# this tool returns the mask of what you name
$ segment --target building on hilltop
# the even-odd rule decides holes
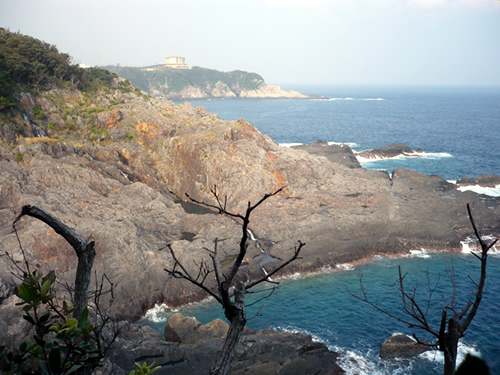
[[[173,56],[175,57],[167,57],[165,60],[165,65],[167,68],[180,69],[191,69],[191,66],[187,65],[185,62],[185,58],[183,57],[177,57]]]

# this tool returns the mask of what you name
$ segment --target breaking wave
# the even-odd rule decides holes
[[[485,187],[478,185],[471,185],[467,186],[461,186],[457,189],[463,192],[464,191],[472,191],[478,194],[481,194],[496,197],[500,197],[500,185],[496,185],[493,189],[493,187]]]
[[[382,160],[398,160],[412,158],[432,159],[433,160],[437,159],[453,157],[451,154],[443,152],[434,153],[424,152],[419,152],[405,153],[392,157],[385,157],[376,155],[372,158],[366,158],[358,155],[360,152],[355,152],[356,157],[362,165],[366,163],[376,162]]]

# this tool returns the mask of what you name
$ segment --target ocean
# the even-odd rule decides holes
[[[227,120],[245,119],[283,146],[322,141],[348,144],[356,152],[404,142],[413,149],[421,149],[420,156],[371,161],[361,160],[364,168],[389,170],[406,168],[429,174],[437,174],[450,181],[455,181],[463,176],[476,177],[483,174],[500,174],[500,88],[476,87],[370,87],[282,86],[305,93],[329,97],[323,100],[239,99],[193,100],[192,105],[201,106]],[[413,331],[352,296],[360,293],[359,278],[363,280],[373,301],[395,314],[401,314],[401,302],[395,286],[399,265],[407,274],[407,287],[416,287],[418,299],[425,305],[428,295],[428,280],[438,285],[434,293],[429,315],[435,326],[439,324],[440,312],[453,290],[451,280],[454,273],[459,308],[473,297],[474,285],[471,281],[479,278],[479,262],[470,252],[470,239],[464,239],[462,254],[431,253],[423,249],[411,249],[410,256],[395,258],[375,258],[365,264],[353,266],[348,264],[332,269],[327,267],[316,275],[298,275],[282,280],[279,288],[264,304],[261,314],[248,322],[249,327],[255,329],[269,328],[287,332],[299,332],[307,334],[343,355],[339,364],[350,374],[442,374],[443,358],[440,352],[428,352],[412,360],[382,360],[377,356],[381,343],[394,333],[416,334],[429,339],[423,332]],[[500,247],[489,256],[486,287],[480,307],[459,348],[459,361],[469,352],[482,357],[487,361],[493,374],[500,374],[500,354],[498,334],[500,323]],[[182,314],[194,316],[203,323],[223,317],[222,309],[212,300],[180,308]],[[142,321],[162,332],[167,319],[175,310],[163,305],[150,310]],[[470,185],[469,189],[500,197],[500,186],[488,189]],[[252,316],[260,306],[249,308],[246,316]]]

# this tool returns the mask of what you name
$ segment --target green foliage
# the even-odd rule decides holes
[[[131,140],[135,137],[130,133],[127,133],[126,135],[127,139]]]
[[[148,366],[146,362],[142,363],[142,364],[135,362],[135,364],[137,368],[136,370],[131,371],[129,375],[148,375],[153,373],[157,370],[161,368],[161,366],[159,366],[152,368],[154,366],[155,362],[154,362]]]
[[[24,157],[24,154],[21,152],[17,152],[15,156],[16,156],[16,159],[20,162],[22,162]]]
[[[16,101],[14,94],[18,90],[22,89],[30,91],[53,86],[74,87],[87,92],[93,92],[99,89],[111,87],[116,75],[104,69],[94,67],[86,69],[81,68],[71,63],[71,58],[68,54],[60,53],[55,46],[49,44],[34,38],[17,33],[13,33],[0,27],[0,111],[15,105]]]
[[[35,333],[33,337],[34,341],[28,340],[20,345],[14,352],[10,352],[4,347],[0,347],[0,370],[7,374],[13,374],[28,371],[25,367],[29,364],[38,369],[41,374],[72,374],[84,366],[95,367],[103,356],[92,335],[94,328],[89,321],[89,310],[85,308],[78,319],[69,317],[77,307],[68,305],[65,300],[61,309],[55,302],[55,295],[53,288],[56,277],[55,272],[51,271],[46,275],[39,271],[35,271],[31,273],[25,273],[23,283],[17,288],[15,293],[21,300],[17,305],[22,306],[24,313],[23,318],[34,327]]]
[[[106,128],[102,128],[92,123],[88,124],[88,129],[90,133],[88,138],[92,141],[99,141],[105,139],[109,137],[109,133],[107,129]]]
[[[93,113],[99,113],[104,111],[107,109],[100,107],[89,107],[85,109],[85,112],[90,114]]]
[[[45,120],[47,117],[45,113],[44,113],[39,105],[35,105],[35,106],[33,109],[33,113],[36,118],[37,119],[41,121]]]
[[[214,87],[219,81],[225,84],[231,89],[237,92],[241,90],[251,90],[258,89],[264,82],[263,78],[258,74],[241,71],[225,72],[197,67],[185,70],[171,69],[166,68],[162,70],[144,71],[140,69],[142,68],[110,66],[109,70],[130,81],[134,85],[145,92],[149,92],[153,87],[163,92],[172,93],[181,91],[185,88],[189,86],[204,88],[208,85]],[[165,83],[167,83],[168,89],[165,88]]]

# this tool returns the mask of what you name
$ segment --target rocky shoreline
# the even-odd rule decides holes
[[[136,321],[157,303],[178,306],[205,298],[205,293],[181,280],[170,279],[163,268],[172,267],[172,259],[165,246],[168,242],[189,271],[196,272],[195,260],[209,259],[207,252],[219,238],[218,257],[223,268],[231,265],[241,234],[241,226],[231,218],[190,208],[179,201],[186,200],[185,192],[199,201],[214,202],[210,190],[216,184],[232,212],[243,212],[248,201],[255,202],[264,195],[283,187],[283,192],[273,197],[252,213],[250,228],[256,240],[249,243],[246,266],[250,280],[265,275],[260,260],[263,252],[276,261],[263,266],[270,267],[289,257],[298,241],[306,242],[301,259],[289,265],[282,276],[311,272],[343,264],[361,262],[376,255],[393,256],[417,249],[460,251],[460,241],[473,234],[467,215],[466,203],[474,203],[473,213],[482,233],[499,236],[500,199],[465,191],[439,177],[397,168],[392,174],[362,169],[348,146],[313,145],[295,148],[281,147],[244,120],[224,121],[200,107],[128,93],[117,92],[93,99],[98,101],[77,112],[78,104],[90,98],[71,90],[54,90],[36,98],[27,97],[20,105],[27,117],[20,126],[25,138],[17,138],[3,129],[0,151],[0,235],[4,250],[22,263],[22,257],[12,223],[24,204],[36,205],[55,215],[81,236],[95,241],[97,254],[94,267],[97,275],[104,274],[117,285],[111,311],[118,320]],[[76,264],[74,250],[51,229],[35,219],[23,218],[15,225],[23,248],[27,249],[29,261],[55,271],[61,283],[73,284]],[[16,283],[11,274],[12,264],[3,255],[0,259],[0,340],[15,343],[21,339],[20,312],[13,294]],[[32,114],[35,105],[46,114],[50,129]],[[48,137],[35,137],[39,129],[47,129]],[[98,121],[99,127],[87,129],[88,121]],[[64,128],[69,120],[73,127]]]
[[[204,87],[188,86],[178,92],[174,92],[166,94],[159,91],[153,91],[152,94],[158,97],[174,100],[207,99],[233,99],[237,98],[244,99],[326,99],[325,97],[314,95],[308,95],[292,90],[287,91],[279,86],[270,84],[262,84],[259,88],[249,90],[245,89],[237,90],[232,89],[222,82],[218,82],[214,87]]]
[[[337,145],[315,145],[293,148],[281,147],[243,120],[225,121],[187,103],[179,105],[163,100],[122,94],[116,100],[127,99],[125,103],[98,114],[107,127],[111,140],[98,145],[43,138],[27,139],[14,147],[0,145],[0,177],[4,183],[0,192],[1,217],[0,224],[2,240],[6,247],[14,251],[18,246],[10,228],[15,215],[23,204],[38,205],[55,214],[84,236],[94,238],[97,246],[96,272],[104,272],[120,284],[115,301],[117,311],[126,319],[138,319],[157,302],[175,306],[204,298],[204,293],[178,280],[168,280],[163,268],[172,261],[164,248],[168,241],[182,259],[207,257],[205,247],[211,247],[215,238],[226,238],[220,249],[221,261],[232,256],[240,234],[239,225],[223,216],[189,213],[179,202],[186,192],[195,199],[212,202],[210,190],[215,184],[227,198],[228,206],[235,212],[241,211],[248,200],[255,202],[264,194],[286,185],[285,191],[254,212],[250,226],[257,240],[249,245],[248,258],[252,260],[264,251],[274,258],[286,259],[299,240],[306,243],[303,259],[287,268],[287,274],[315,271],[325,266],[354,262],[380,254],[399,254],[411,249],[458,250],[463,239],[471,234],[465,207],[467,203],[474,202],[478,223],[482,223],[485,233],[498,233],[499,199],[457,190],[457,186],[437,176],[428,176],[408,170],[395,170],[392,175],[360,168],[350,147]],[[24,219],[17,225],[24,247],[33,249],[32,259],[54,268],[63,281],[72,281],[74,259],[66,242],[35,221]],[[49,121],[59,122],[57,108],[43,96],[38,103],[50,116]],[[263,273],[259,266],[250,261],[249,269],[255,278]],[[8,270],[0,275],[8,290],[13,289]],[[137,116],[143,116],[144,121],[134,126]],[[70,103],[74,94],[64,94]],[[134,139],[130,140],[131,125]]]

